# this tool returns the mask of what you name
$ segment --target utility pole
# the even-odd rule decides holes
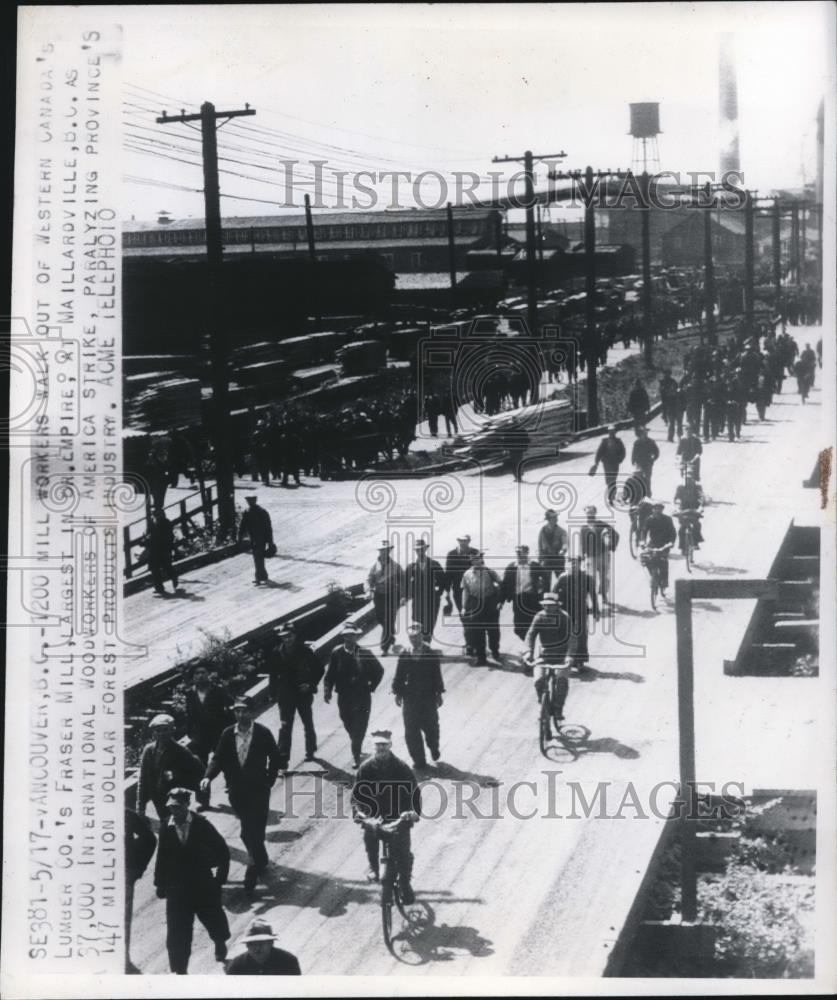
[[[747,338],[752,337],[754,330],[754,209],[755,193],[748,190],[745,193],[745,263],[744,306],[745,332]]]
[[[309,259],[312,264],[316,264],[317,259],[316,254],[314,228],[311,207],[310,195],[306,194],[304,196],[305,211],[306,229]]]
[[[540,204],[537,205],[537,236],[538,256],[539,264],[542,265],[544,252],[543,239],[542,214],[542,208]],[[541,267],[541,277],[543,273],[543,269]]]
[[[457,284],[456,271],[456,249],[454,233],[454,220],[452,203],[448,202],[446,207],[449,260],[450,289],[455,289]]]
[[[497,257],[500,258],[502,254],[503,238],[503,223],[501,214],[498,210],[494,218],[495,230],[495,240]]]
[[[800,283],[800,263],[799,240],[799,204],[794,202],[791,207],[791,270],[793,278],[793,283],[798,286]]]
[[[231,536],[235,527],[235,508],[233,462],[229,412],[229,382],[227,332],[221,311],[222,281],[221,265],[223,252],[217,146],[217,119],[224,119],[221,125],[235,117],[255,115],[255,110],[246,105],[244,110],[217,112],[213,103],[205,102],[198,114],[162,115],[155,120],[159,124],[184,123],[199,121],[201,126],[207,256],[206,318],[210,341],[212,381],[213,431],[218,499],[218,537]]]
[[[599,425],[597,379],[597,371],[599,360],[599,339],[595,313],[596,297],[595,236],[595,212],[592,195],[593,177],[592,166],[587,166],[585,173],[585,180],[588,196],[584,218],[585,274],[585,288],[586,292],[585,313],[586,324],[585,331],[585,346],[587,385],[587,427],[595,427]]]
[[[537,274],[534,177],[534,160],[557,160],[565,158],[566,152],[536,156],[528,149],[521,157],[494,157],[492,163],[524,162],[526,228],[527,288],[527,318],[530,336],[538,337],[537,300]]]
[[[717,344],[717,333],[715,319],[715,289],[712,238],[712,216],[713,202],[711,185],[707,183],[704,189],[707,201],[704,211],[704,294],[706,317],[707,342],[713,346]]]
[[[646,170],[640,176],[640,190],[642,203],[640,208],[641,216],[642,260],[643,287],[642,298],[645,333],[643,344],[644,363],[649,367],[653,366],[654,338],[654,323],[650,260],[651,251],[650,230],[650,203],[649,199],[650,183],[650,178]]]
[[[782,320],[782,325],[784,330],[784,310],[782,300],[781,248],[781,210],[779,198],[774,198],[772,210],[772,240],[773,262],[773,279],[775,302],[775,307]]]

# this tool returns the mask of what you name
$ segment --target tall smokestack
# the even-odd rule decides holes
[[[734,36],[730,34],[721,34],[719,38],[719,114],[720,136],[720,169],[722,175],[731,171],[740,172],[738,117],[737,83],[735,63]]]

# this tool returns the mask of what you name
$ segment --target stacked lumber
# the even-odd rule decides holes
[[[175,375],[158,373],[158,377],[150,379],[146,376],[132,376],[127,379],[123,413],[124,424],[136,430],[151,432],[163,432],[180,427],[200,425],[202,420],[201,403],[201,382],[197,379],[190,379]],[[134,382],[129,391],[127,385]]]
[[[343,374],[347,376],[369,374],[377,371],[385,366],[387,353],[386,344],[375,340],[364,340],[348,344],[337,352],[337,359],[341,365]]]

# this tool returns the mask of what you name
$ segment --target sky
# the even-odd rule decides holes
[[[163,110],[192,112],[207,99],[219,109],[255,108],[254,117],[236,119],[219,130],[223,216],[275,214],[312,191],[313,160],[323,160],[322,206],[339,207],[336,171],[346,171],[344,201],[358,195],[361,208],[371,200],[352,186],[357,171],[433,171],[414,190],[412,180],[398,179],[399,204],[456,202],[455,171],[504,171],[501,192],[517,165],[491,165],[494,156],[567,152],[562,168],[631,167],[628,102],[659,101],[661,169],[718,171],[718,44],[721,31],[734,35],[738,83],[741,165],[748,188],[798,187],[815,170],[815,118],[821,95],[833,91],[833,8],[815,3],[603,5],[315,5],[160,7],[113,7],[108,12],[124,26],[124,217],[150,220],[165,209],[175,217],[203,216],[199,132],[184,125],[156,125],[153,118]],[[376,208],[391,203],[392,179],[376,185]],[[287,160],[297,160],[289,188]]]

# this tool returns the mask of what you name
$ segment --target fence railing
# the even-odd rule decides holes
[[[164,512],[174,528],[180,526],[183,537],[188,537],[190,530],[197,527],[211,528],[215,521],[215,509],[218,505],[217,489],[213,483],[164,507]],[[145,549],[144,538],[150,528],[151,514],[151,499],[147,495],[145,516],[123,527],[124,577],[129,580],[137,570],[147,565],[147,555]],[[135,557],[134,553],[136,549],[140,550]]]

